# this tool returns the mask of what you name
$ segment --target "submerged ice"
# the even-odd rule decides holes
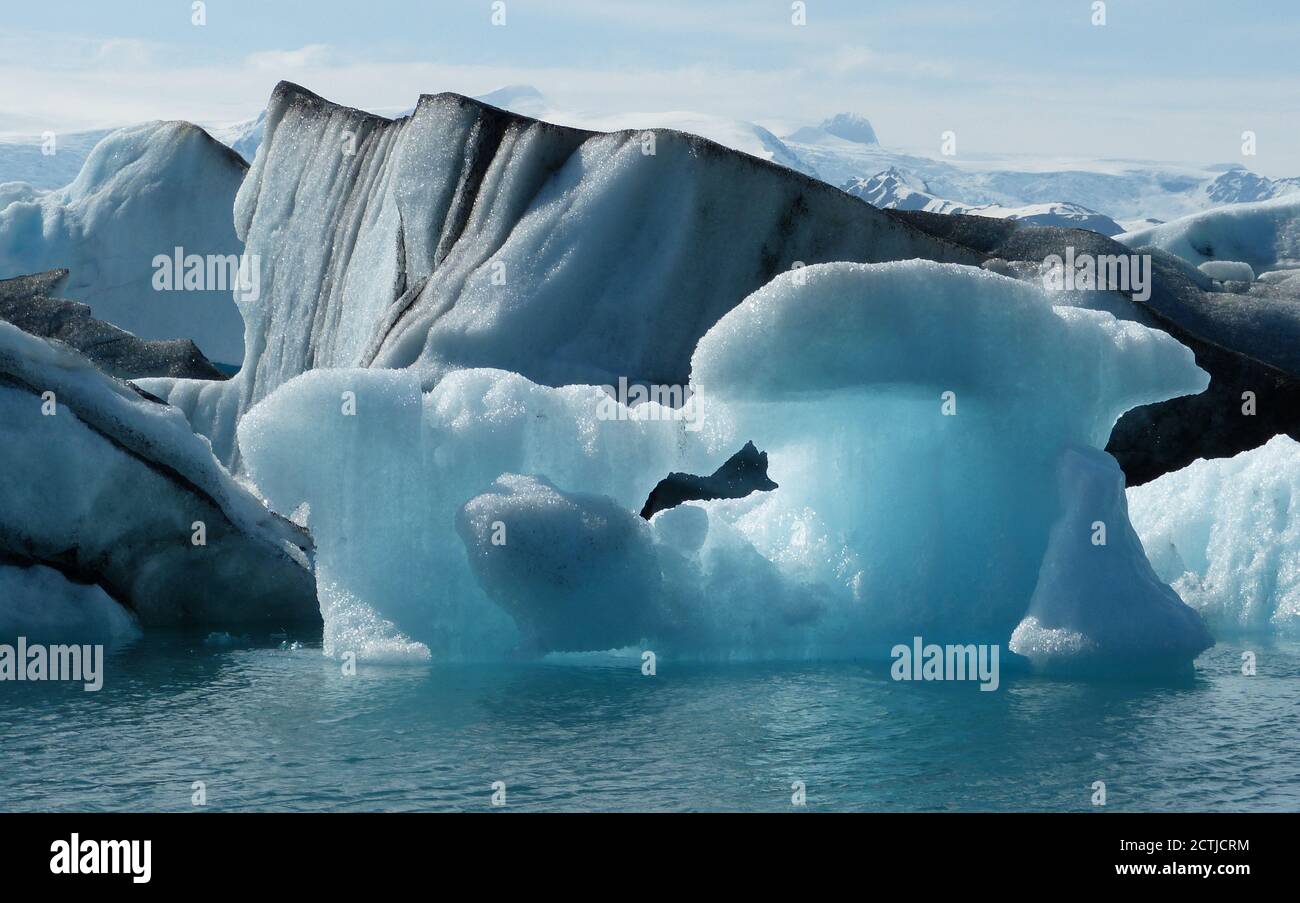
[[[238,426],[245,469],[277,511],[309,510],[329,651],[425,650],[439,658],[600,649],[639,644],[680,656],[723,657],[865,655],[884,659],[892,646],[920,634],[933,641],[1006,643],[1025,620],[1077,638],[1077,649],[1130,659],[1145,653],[1185,664],[1209,642],[1199,619],[1154,578],[1126,519],[1118,469],[1100,452],[1118,416],[1133,406],[1204,390],[1207,380],[1188,350],[1161,332],[1099,312],[1054,306],[1042,290],[971,267],[914,261],[881,265],[828,264],[781,275],[722,317],[701,339],[691,361],[691,390],[704,403],[704,427],[691,431],[671,416],[607,418],[608,397],[597,386],[546,387],[504,370],[452,370],[425,392],[415,371],[318,370],[290,380],[253,408]],[[709,473],[748,438],[767,452],[774,489],[739,499],[688,502],[644,521],[636,513],[662,473]],[[1099,548],[1090,539],[1094,522],[1106,523],[1111,540]],[[1036,658],[1047,668],[1061,663],[1060,652]]]

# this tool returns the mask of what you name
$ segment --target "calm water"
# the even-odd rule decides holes
[[[75,685],[0,683],[0,810],[183,810],[191,808],[191,782],[205,780],[210,810],[418,810],[489,809],[493,781],[507,784],[507,809],[790,809],[791,782],[804,781],[810,810],[1089,810],[1092,781],[1106,781],[1109,810],[1300,810],[1300,642],[1224,642],[1200,657],[1195,678],[1177,685],[1085,683],[1005,676],[998,692],[979,692],[973,684],[901,684],[855,663],[679,666],[661,660],[657,677],[643,677],[637,660],[478,666],[365,666],[351,678],[314,648],[212,647],[199,638],[153,636],[110,661],[103,691],[88,694]],[[1258,676],[1240,675],[1242,649],[1258,654]]]

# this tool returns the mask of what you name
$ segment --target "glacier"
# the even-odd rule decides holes
[[[1127,491],[1132,520],[1156,572],[1217,631],[1236,632],[1270,629],[1294,631],[1300,627],[1300,444],[1288,436],[1278,436],[1263,446],[1228,459],[1200,460],[1181,470]]]
[[[230,218],[234,200],[247,166],[238,156],[191,123],[153,122],[112,132],[96,143],[73,182],[58,190],[44,190],[19,182],[0,183],[0,279],[60,269],[70,271],[62,290],[90,306],[95,316],[145,340],[191,339],[210,360],[235,366],[243,359],[243,322],[228,289],[212,287],[183,291],[154,291],[155,256],[172,256],[178,246],[187,254],[237,256],[243,251]]]
[[[314,538],[328,652],[470,659],[639,645],[683,657],[726,658],[847,655],[884,658],[892,644],[921,633],[935,641],[1007,643],[1034,601],[1043,617],[1072,605],[1040,574],[1052,530],[1066,515],[1111,521],[1111,564],[1080,568],[1080,578],[1104,588],[1100,573],[1123,574],[1147,565],[1113,496],[1123,477],[1111,462],[1112,491],[1095,500],[1086,481],[1060,482],[1062,462],[1083,447],[1098,457],[1116,419],[1130,407],[1203,390],[1208,380],[1188,350],[1161,332],[1096,311],[1054,306],[1041,289],[973,267],[912,260],[885,264],[824,264],[782,274],[723,316],[700,340],[691,360],[691,389],[703,405],[703,428],[690,430],[667,409],[611,418],[598,415],[610,401],[598,385],[544,386],[518,373],[479,368],[450,371],[426,390],[416,370],[320,369],[290,379],[251,409],[237,427],[245,471],[275,510],[304,512]],[[1121,641],[1096,626],[1104,614],[1069,622],[1107,652],[1130,658],[1144,649],[1185,665],[1209,642],[1198,618],[1155,581],[1135,584],[1120,601],[1136,628]],[[644,521],[636,514],[660,473],[709,473],[744,440],[766,449],[775,489],[740,498],[688,502]],[[1058,553],[1085,560],[1091,546]]]

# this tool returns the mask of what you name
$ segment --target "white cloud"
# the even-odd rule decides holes
[[[325,44],[310,44],[294,50],[271,50],[255,52],[245,58],[246,64],[256,69],[280,74],[301,71],[330,64],[335,56],[334,50]]]

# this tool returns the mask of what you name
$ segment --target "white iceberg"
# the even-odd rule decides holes
[[[104,373],[67,345],[35,337],[0,321],[0,561],[53,567],[80,583],[95,584],[132,611],[143,625],[260,624],[273,628],[318,620],[310,563],[311,543],[306,533],[273,513],[217,463],[206,440],[193,434],[181,412]]]
[[[1155,571],[1218,631],[1244,631],[1274,628],[1292,630],[1300,626],[1300,443],[1286,436],[1277,436],[1265,445],[1229,459],[1199,460],[1186,468],[1128,490],[1131,518]]]
[[[1300,194],[1293,193],[1268,200],[1218,207],[1148,228],[1116,236],[1116,240],[1136,249],[1152,246],[1173,254],[1197,266],[1210,261],[1233,261],[1247,264],[1255,274],[1282,269],[1300,268]]]
[[[63,268],[71,272],[62,288],[66,295],[90,306],[94,315],[144,339],[192,339],[210,360],[235,365],[243,359],[243,323],[232,297],[233,285],[203,285],[191,290],[159,291],[154,289],[155,257],[175,258],[176,248],[203,258],[206,281],[208,255],[228,259],[242,252],[231,218],[232,204],[247,167],[239,157],[192,124],[181,122],[155,122],[119,130],[104,137],[86,159],[77,178],[61,190],[38,190],[25,183],[0,183],[0,279]]]

